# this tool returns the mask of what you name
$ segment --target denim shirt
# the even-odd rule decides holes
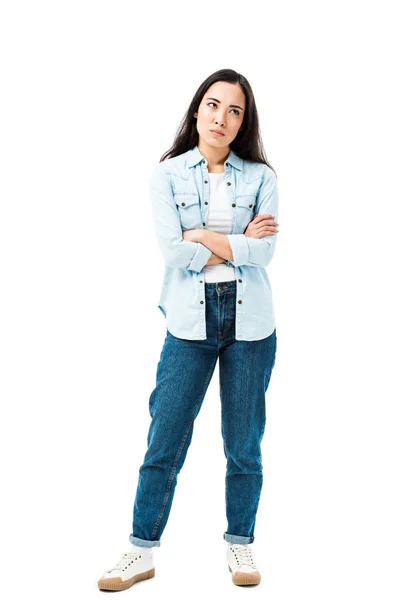
[[[205,280],[202,270],[213,252],[199,242],[185,241],[182,236],[182,231],[190,229],[207,229],[209,209],[210,191],[207,159],[203,157],[197,146],[178,156],[164,160],[155,167],[150,176],[150,192],[153,222],[157,240],[166,265],[160,294],[158,307],[166,319],[166,327],[176,337],[191,340],[207,339],[206,324]],[[236,287],[237,291],[235,333],[237,340],[252,341],[262,339],[270,335],[276,329],[271,286],[265,267],[269,266],[275,250],[277,233],[257,239],[245,236],[243,232],[256,213],[273,215],[278,221],[278,197],[276,175],[267,164],[241,159],[232,149],[225,163],[224,179],[227,184],[233,221],[232,234],[227,235],[234,259],[225,262],[235,268]]]

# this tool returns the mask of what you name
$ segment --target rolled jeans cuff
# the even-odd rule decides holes
[[[254,542],[254,536],[246,537],[248,536],[241,536],[230,534],[229,535],[226,531],[223,535],[224,540],[231,543],[244,544],[249,544]]]
[[[136,537],[135,537],[131,534],[130,533],[129,538],[130,542],[135,545],[139,546],[146,547],[160,546],[160,540],[146,540]]]

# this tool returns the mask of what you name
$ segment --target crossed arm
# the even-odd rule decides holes
[[[206,264],[207,266],[212,265],[219,264],[226,261],[224,259],[216,254],[214,253],[212,253]]]
[[[266,235],[260,238],[238,234],[224,234],[204,229],[195,229],[183,232],[183,239],[199,243],[212,253],[206,264],[216,264],[227,261],[230,266],[267,266],[271,261],[276,247],[276,235]],[[278,196],[275,175],[271,169],[271,174],[263,180],[258,197],[258,214],[263,215],[274,215],[277,221],[278,207]]]
[[[232,250],[228,239],[226,235],[205,229],[193,229],[195,230],[183,231],[183,239],[194,242],[199,242],[208,248],[212,253],[207,262],[206,265],[212,265],[222,263],[228,260],[233,260],[233,255]]]
[[[167,266],[192,270],[199,273],[205,265],[215,264],[227,261],[232,266],[267,266],[270,262],[274,253],[276,242],[276,235],[259,238],[248,237],[243,234],[224,234],[204,229],[195,229],[182,232],[180,221],[168,175],[159,164],[153,172],[150,183],[153,219],[158,242]],[[263,175],[263,181],[258,192],[257,209],[258,214],[273,214],[278,221],[278,196],[275,173],[269,168]]]

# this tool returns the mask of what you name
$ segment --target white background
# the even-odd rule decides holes
[[[252,592],[275,599],[399,599],[400,520],[399,443],[399,156],[398,29],[393,2],[284,2],[140,3],[111,1],[25,2],[11,1],[0,4],[1,128],[0,294],[2,507],[1,514],[2,589],[9,587],[7,598],[40,594],[41,598],[98,597],[97,580],[129,547],[133,503],[150,420],[148,406],[165,331],[165,320],[157,307],[164,265],[152,226],[148,188],[148,175],[168,148],[196,89],[209,74],[221,68],[232,68],[246,76],[254,90],[267,158],[278,174],[280,228],[275,257],[268,270],[275,301],[278,353],[267,397],[267,423],[263,445],[264,482],[252,548],[263,580]],[[155,548],[156,577],[125,593],[143,597],[173,594],[175,598],[204,598],[204,594],[243,593],[232,583],[225,557],[224,458],[221,434],[217,367],[199,415],[160,547]]]

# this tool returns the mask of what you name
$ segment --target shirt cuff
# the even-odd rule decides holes
[[[249,255],[249,250],[245,234],[228,234],[227,237],[232,251],[233,257],[231,262],[235,266],[239,266],[247,263]]]
[[[193,270],[199,273],[207,263],[212,253],[212,251],[205,246],[199,242],[197,242],[197,249],[195,254],[192,260],[187,268],[190,270]]]

